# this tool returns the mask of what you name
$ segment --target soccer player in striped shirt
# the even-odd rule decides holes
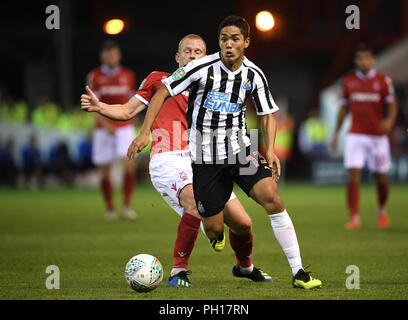
[[[222,21],[218,28],[219,44],[221,51],[192,62],[177,70],[169,77],[163,80],[164,84],[153,97],[139,135],[129,147],[128,156],[131,159],[149,143],[149,133],[154,121],[167,97],[178,95],[189,87],[190,91],[186,116],[189,127],[189,145],[193,171],[193,189],[198,211],[201,215],[207,237],[213,241],[223,239],[224,207],[231,194],[234,181],[253,199],[265,209],[269,217],[273,231],[287,258],[293,273],[292,287],[310,289],[323,285],[321,281],[313,278],[303,270],[299,247],[294,227],[278,192],[277,180],[280,174],[280,162],[274,152],[274,143],[276,131],[276,121],[273,113],[279,110],[270,94],[265,74],[243,55],[250,43],[248,23],[242,17],[230,16]],[[250,95],[253,98],[265,137],[266,147],[266,160],[253,146],[246,132],[245,118],[246,102]],[[234,267],[232,272],[236,276],[242,276],[241,271]]]
[[[188,146],[186,113],[189,91],[185,90],[177,96],[167,99],[152,127],[152,136],[153,140],[150,155],[149,172],[153,185],[170,207],[181,216],[177,231],[177,237],[173,252],[173,267],[166,285],[180,287],[190,287],[191,283],[188,277],[189,272],[187,268],[190,256],[196,240],[201,221],[194,198],[192,183],[193,176]],[[252,253],[253,241],[251,220],[240,202],[232,192],[225,206],[225,223],[229,228],[229,237],[231,246],[234,251],[237,263],[236,268],[242,272],[242,276],[257,282],[273,282],[272,277],[252,265]],[[153,96],[162,86],[161,80],[171,75],[165,72],[154,71],[143,81],[138,91],[127,103],[120,105],[110,105],[100,102],[91,90],[87,88],[88,93],[81,96],[81,103],[82,109],[91,112],[96,112],[111,119],[124,121],[133,118],[137,114],[148,107]],[[180,68],[184,66],[189,62],[206,55],[206,44],[200,36],[193,34],[189,34],[180,41],[176,58]],[[225,245],[225,241],[212,243],[214,250],[221,251]]]

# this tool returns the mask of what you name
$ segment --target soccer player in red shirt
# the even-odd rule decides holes
[[[188,138],[186,113],[189,91],[187,90],[177,96],[167,99],[152,127],[152,136],[151,157],[149,168],[152,183],[163,198],[181,217],[178,227],[177,237],[173,253],[173,267],[166,285],[178,287],[190,287],[191,285],[188,275],[187,265],[200,227],[201,219],[197,209],[192,186],[192,171],[188,145]],[[252,223],[244,208],[233,193],[225,206],[225,222],[230,229],[229,234],[231,246],[235,253],[237,264],[236,268],[240,270],[239,276],[248,278],[254,281],[273,282],[272,277],[265,272],[253,266],[252,259],[253,236],[251,231]],[[150,105],[151,100],[154,95],[163,85],[162,80],[168,77],[170,73],[154,71],[144,80],[135,95],[125,104],[119,107],[113,107],[99,102],[96,96],[87,87],[87,94],[81,96],[81,105],[83,110],[95,112],[114,119],[123,120],[130,119]],[[204,40],[197,35],[189,34],[180,41],[176,59],[181,68],[189,62],[205,56],[206,52],[206,46]],[[223,241],[212,242],[212,246],[217,251],[221,251],[225,244],[225,236]]]
[[[345,142],[344,159],[344,166],[348,171],[347,194],[347,201],[350,217],[350,221],[345,225],[346,229],[358,229],[361,225],[359,215],[359,189],[361,172],[366,163],[375,177],[378,199],[378,215],[377,222],[379,228],[388,228],[390,224],[385,208],[389,192],[389,183],[387,177],[387,173],[391,167],[391,158],[389,140],[387,135],[393,127],[397,113],[397,106],[391,79],[387,76],[378,72],[373,68],[375,61],[373,50],[369,47],[362,44],[357,48],[354,60],[357,70],[345,76],[343,80],[342,106],[338,115],[337,124],[332,145],[333,149],[337,148],[338,134],[345,117],[350,110],[352,123]]]
[[[135,134],[135,128],[132,121],[113,121],[97,114],[96,126],[93,133],[92,154],[93,163],[100,168],[100,184],[102,192],[108,211],[106,215],[107,220],[111,220],[117,217],[115,211],[113,201],[113,190],[110,176],[112,163],[119,158],[124,168],[123,185],[123,209],[122,213],[125,218],[132,220],[136,218],[136,213],[130,208],[131,200],[135,177],[135,167],[133,162],[127,159],[127,149]],[[117,43],[111,40],[107,40],[103,45],[101,52],[101,57],[102,65],[98,68],[91,71],[88,75],[87,80],[89,86],[94,90],[95,94],[101,101],[111,104],[122,104],[128,101],[129,97],[133,96],[135,89],[135,76],[134,72],[120,65],[121,57],[121,52]]]

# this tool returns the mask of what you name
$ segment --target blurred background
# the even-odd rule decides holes
[[[38,189],[70,186],[79,187],[98,187],[98,174],[91,160],[92,138],[95,116],[80,110],[80,96],[84,91],[87,74],[100,65],[99,54],[103,41],[113,39],[119,43],[123,54],[122,64],[136,73],[136,88],[151,71],[156,70],[171,72],[177,68],[174,58],[179,40],[188,33],[200,34],[206,41],[209,54],[218,51],[217,26],[222,19],[231,14],[243,16],[250,24],[252,42],[245,55],[265,72],[272,94],[280,109],[278,113],[279,124],[276,148],[285,167],[281,183],[288,181],[304,181],[320,184],[341,184],[347,179],[342,162],[343,137],[348,128],[349,119],[343,127],[339,148],[335,153],[329,148],[340,103],[340,81],[343,75],[352,70],[354,49],[361,41],[375,48],[377,69],[393,78],[398,104],[398,115],[396,124],[390,135],[394,165],[389,176],[394,183],[408,182],[408,144],[406,132],[408,125],[408,0],[372,0],[350,1],[339,0],[209,1],[202,2],[182,1],[173,2],[125,1],[100,1],[54,0],[56,1],[3,2],[0,23],[0,183],[5,186]],[[255,16],[265,9],[273,15],[274,25],[268,32],[257,29]],[[345,9],[350,5],[356,5],[360,12],[359,29],[347,30],[345,22],[349,15]],[[150,183],[147,173],[148,152],[136,160],[138,171],[138,183]],[[50,5],[59,8],[59,29],[47,29],[46,20],[56,11],[47,11]],[[109,34],[105,24],[111,19],[122,19],[124,26],[118,34]],[[257,118],[249,111],[247,127],[256,127]],[[121,175],[114,173],[115,184],[119,185]],[[370,175],[365,171],[363,180],[370,181]]]

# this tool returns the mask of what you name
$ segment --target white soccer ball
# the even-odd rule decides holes
[[[131,288],[138,292],[147,292],[152,290],[156,288],[161,282],[163,278],[163,269],[161,264],[159,260],[155,257],[151,255],[147,254],[140,254],[131,258],[126,265],[125,272],[125,278],[127,282]]]

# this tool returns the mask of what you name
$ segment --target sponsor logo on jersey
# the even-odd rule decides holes
[[[128,94],[129,90],[127,86],[117,86],[114,85],[110,86],[101,86],[99,92],[101,96],[106,95],[124,95]]]
[[[209,91],[211,92],[208,92],[207,97],[204,103],[204,107],[213,111],[216,111],[230,113],[236,113],[241,111],[241,106],[237,103],[230,103],[231,94],[229,93],[225,93],[213,91]]]
[[[369,93],[359,92],[355,92],[350,95],[350,99],[351,101],[362,102],[379,102],[381,99],[381,95],[378,93]]]
[[[184,75],[185,77],[185,72],[183,68],[182,67],[178,69],[172,74],[172,79],[176,81],[177,80],[181,79]]]

